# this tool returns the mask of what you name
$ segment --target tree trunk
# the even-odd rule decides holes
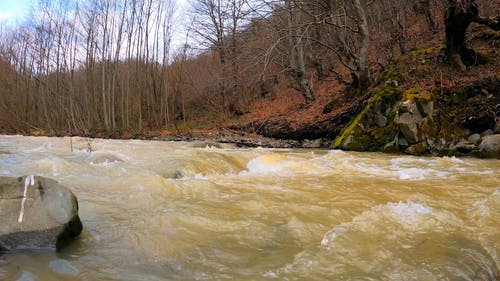
[[[431,11],[431,7],[430,0],[417,0],[413,7],[416,13],[425,16],[427,23],[428,26],[430,30],[435,31],[436,29],[436,24],[433,19]]]
[[[353,86],[360,91],[360,93],[364,92],[370,85],[370,79],[368,61],[368,53],[370,45],[370,39],[368,21],[364,8],[360,1],[361,0],[354,0],[353,3],[354,7],[359,18],[358,23],[358,27],[361,39],[361,45],[360,45],[358,57],[356,61],[356,70],[352,72],[353,80]]]
[[[288,16],[287,20],[288,34],[287,33],[290,52],[290,67],[294,74],[295,78],[299,85],[301,91],[306,101],[306,106],[311,105],[315,100],[315,94],[310,84],[306,74],[305,63],[305,57],[302,42],[302,35],[297,31],[298,27],[299,17],[297,9],[294,5],[295,5],[292,0],[287,0],[285,3],[287,7]]]
[[[367,68],[362,68],[364,69],[360,69],[357,71],[353,71],[351,72],[352,82],[352,86],[354,89],[358,89],[361,93],[369,87],[371,82],[369,72]]]
[[[475,56],[474,51],[467,48],[465,42],[465,38],[467,29],[472,22],[474,22],[485,25],[498,31],[499,27],[498,17],[496,20],[482,18],[479,15],[478,7],[474,0],[449,0],[449,6],[445,13],[445,32],[446,36],[445,41],[445,54],[449,62],[456,67],[463,71],[466,71],[466,65],[472,65],[475,61]]]
[[[478,16],[478,9],[474,1],[467,0],[462,3],[458,3],[458,1],[450,1],[450,5],[445,13],[445,31],[446,35],[445,48],[445,53],[450,63],[462,71],[466,71],[466,67],[463,61],[464,57],[467,55],[468,51],[465,44],[465,38],[466,30],[473,21],[474,18]]]

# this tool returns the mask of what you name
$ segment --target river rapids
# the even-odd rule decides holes
[[[330,150],[243,149],[228,145],[199,142],[174,142],[72,138],[72,151],[69,138],[0,136],[0,176],[39,175],[55,179],[72,190],[78,198],[84,230],[75,242],[60,252],[24,251],[0,255],[0,280],[345,280],[499,280],[500,256],[500,160],[418,157],[369,153],[355,153]]]

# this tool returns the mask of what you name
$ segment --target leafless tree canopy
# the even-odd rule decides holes
[[[466,1],[412,0],[193,0],[184,17],[189,17],[187,29],[174,34],[175,0],[38,0],[28,21],[18,27],[0,23],[0,130],[12,132],[44,131],[53,133],[92,134],[98,132],[117,133],[150,129],[178,129],[201,117],[239,115],[244,113],[253,99],[264,96],[278,86],[292,87],[301,92],[306,104],[315,103],[315,82],[327,79],[341,81],[360,93],[371,85],[373,69],[382,68],[400,55],[420,47],[426,39],[445,32],[444,14],[450,6],[462,11],[478,10],[472,21],[492,26],[499,24],[490,18],[498,15],[498,1],[488,0]],[[171,46],[174,35],[188,34],[188,39],[174,50]]]

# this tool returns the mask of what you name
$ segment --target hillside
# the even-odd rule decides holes
[[[300,94],[289,89],[278,91],[272,96],[254,103],[254,110],[238,119],[229,121],[228,127],[258,134],[268,137],[301,140],[323,139],[318,143],[327,148],[355,116],[364,109],[369,100],[390,88],[392,92],[400,92],[406,95],[425,96],[435,92],[433,99],[437,99],[442,110],[449,110],[455,126],[479,134],[491,129],[498,133],[498,115],[500,110],[499,75],[500,63],[498,59],[498,41],[500,33],[476,26],[470,34],[470,45],[479,55],[478,64],[473,66],[466,72],[462,72],[452,67],[444,61],[441,40],[437,35],[424,48],[412,51],[400,57],[384,71],[380,71],[374,74],[376,78],[367,95],[360,97],[350,95],[346,88],[335,82],[323,82],[317,86],[318,99],[316,104],[308,108],[303,108]],[[378,147],[364,147],[356,150],[384,150]],[[383,99],[395,99],[390,96],[382,96]],[[405,98],[401,96],[398,100]]]
[[[403,152],[414,154],[476,154],[484,136],[498,133],[498,37],[499,21],[495,14],[499,4],[489,0],[451,1],[447,4],[428,1],[338,1],[332,6],[324,6],[322,0],[304,1],[281,1],[272,7],[260,1],[263,6],[227,1],[223,10],[214,10],[209,1],[200,0],[193,2],[193,23],[198,29],[193,36],[194,47],[187,44],[170,55],[170,22],[173,11],[162,1],[150,1],[161,9],[156,10],[141,0],[133,5],[118,1],[102,10],[89,1],[80,13],[70,13],[73,3],[62,12],[57,3],[40,2],[43,11],[29,23],[0,35],[0,127],[1,133],[39,135],[77,135],[90,137],[164,139],[209,139],[255,146],[302,147],[332,147],[355,150]],[[245,16],[228,18],[231,8]],[[111,17],[110,25],[92,24]],[[401,119],[418,118],[403,126]],[[214,13],[219,13],[218,20],[209,20]],[[146,21],[150,22],[149,28],[139,28]],[[438,129],[422,131],[427,125]],[[408,135],[410,128],[418,137]],[[423,110],[426,105],[432,112]]]

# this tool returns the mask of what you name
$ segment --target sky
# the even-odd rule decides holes
[[[11,25],[16,25],[22,23],[30,13],[30,7],[33,7],[33,3],[37,2],[37,0],[0,0],[0,32],[4,24]],[[183,13],[187,8],[190,0],[174,0],[177,1],[177,15],[174,21],[174,31],[172,41],[172,46],[174,50],[181,47],[186,41],[185,37],[186,33],[183,27],[185,23]]]
[[[27,15],[30,5],[33,0],[0,0],[0,21],[19,21],[23,19]]]
[[[14,22],[21,21],[27,16],[31,3],[35,0],[0,0],[0,21],[5,21]],[[184,7],[189,0],[176,0],[180,8]]]

